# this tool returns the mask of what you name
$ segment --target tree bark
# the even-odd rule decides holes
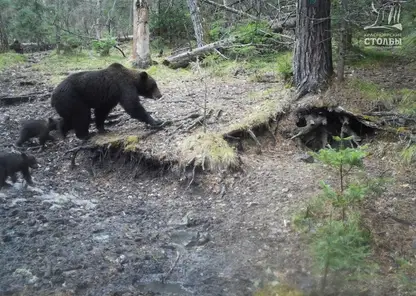
[[[95,27],[96,31],[96,39],[101,39],[101,18],[102,4],[102,0],[97,0],[96,4],[97,14],[99,15],[97,15]]]
[[[293,63],[294,69],[294,82],[297,89],[297,97],[300,98],[308,93],[317,93],[327,87],[330,79],[333,74],[330,16],[330,0],[323,0],[317,1],[312,7],[309,0],[298,0],[297,11],[297,19],[296,38]]]
[[[150,67],[152,63],[151,58],[150,49],[149,16],[149,9],[148,0],[134,0],[134,24],[133,47],[133,66],[144,69]]]
[[[202,47],[204,44],[204,36],[202,24],[199,9],[197,4],[197,0],[187,0],[188,6],[193,24],[195,37],[197,41],[197,47]]]
[[[1,12],[0,13],[0,53],[5,52],[9,50],[8,37],[5,24]]]
[[[346,18],[347,18],[348,6],[347,8],[348,3],[346,2],[349,0],[341,0],[341,11],[340,32],[339,49],[338,53],[337,72],[337,78],[340,82],[344,80],[345,57],[347,50],[347,40],[348,26]]]

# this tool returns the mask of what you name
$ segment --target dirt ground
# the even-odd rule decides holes
[[[145,171],[136,178],[131,175],[132,167],[108,160],[95,168],[93,177],[87,159],[81,155],[77,158],[78,166],[72,170],[65,152],[81,143],[71,134],[66,140],[48,144],[44,152],[29,148],[23,148],[36,156],[41,167],[33,172],[35,186],[24,188],[21,182],[0,191],[0,295],[251,295],[258,287],[275,282],[288,282],[306,291],[316,283],[311,273],[307,250],[291,226],[292,213],[319,190],[318,180],[331,178],[318,164],[309,164],[300,160],[302,152],[289,140],[278,137],[277,146],[269,137],[260,137],[263,152],[259,154],[247,144],[242,155],[243,171],[224,175],[208,174],[200,176],[189,189],[175,174],[156,174]],[[273,99],[273,95],[252,99],[251,92],[276,89],[276,83],[253,83],[241,78],[229,80],[224,88],[219,79],[211,78],[206,80],[209,89],[197,79],[182,81],[185,91],[179,92],[174,80],[160,84],[168,99],[161,101],[144,101],[144,106],[158,118],[167,119],[174,114],[181,117],[193,112],[195,98],[206,95],[216,110],[223,110],[222,124],[228,124],[263,100]],[[13,149],[7,145],[17,140],[19,121],[25,118],[43,118],[53,114],[48,95],[53,86],[46,83],[42,74],[31,70],[31,66],[44,56],[36,54],[31,56],[30,62],[3,71],[0,75],[0,96],[39,92],[33,100],[20,104],[0,107],[0,145],[7,151]],[[415,196],[414,170],[385,194],[385,203],[377,203],[376,211],[385,223],[381,214],[397,199]],[[169,136],[178,126],[174,126],[148,139],[146,143],[154,142],[156,153],[173,153],[170,146],[158,145],[160,139]],[[145,126],[123,115],[120,122],[108,129],[146,130]],[[383,168],[375,157],[368,160],[371,174],[377,175]],[[413,238],[412,226],[395,225],[400,228],[405,227],[405,239]],[[402,241],[401,245],[410,250],[411,241]],[[178,137],[169,142],[174,146],[182,139]],[[384,295],[376,289],[370,295]]]

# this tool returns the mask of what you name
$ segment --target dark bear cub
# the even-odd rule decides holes
[[[10,177],[13,183],[17,183],[17,172],[21,172],[24,178],[29,185],[34,185],[30,173],[29,168],[38,168],[38,163],[34,156],[25,154],[12,153],[0,152],[0,190],[3,186],[7,185],[6,181],[7,177]]]
[[[51,100],[51,104],[56,110],[62,119],[62,124],[60,128],[61,135],[65,138],[68,132],[73,129],[78,139],[89,139],[89,127],[91,116],[91,109],[94,110],[96,128],[101,133],[105,132],[104,123],[112,109],[118,104],[133,118],[153,126],[159,126],[162,122],[153,118],[144,108],[140,103],[139,96],[156,99],[162,98],[162,96],[155,80],[145,72],[140,72],[128,69],[121,64],[115,63],[104,69],[95,71],[85,71],[72,74],[65,79],[54,89]]]
[[[20,146],[25,142],[32,138],[36,137],[39,139],[39,143],[43,148],[47,140],[54,141],[55,139],[49,133],[53,130],[58,130],[59,121],[50,117],[48,120],[37,119],[27,120],[22,122],[22,127],[20,131],[20,136],[15,145]]]

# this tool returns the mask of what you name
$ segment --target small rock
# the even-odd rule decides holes
[[[415,238],[412,243],[412,248],[416,249],[416,238]]]
[[[296,160],[298,161],[302,161],[306,163],[314,163],[314,157],[306,153],[299,155],[296,156]]]

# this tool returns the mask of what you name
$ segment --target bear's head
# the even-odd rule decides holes
[[[138,74],[139,78],[139,82],[137,85],[137,90],[139,95],[144,97],[146,98],[159,99],[163,96],[162,95],[159,89],[155,80],[146,72],[141,72]]]
[[[59,120],[52,118],[48,118],[48,130],[50,131],[57,130],[58,126]]]
[[[32,168],[34,169],[39,168],[39,166],[36,159],[33,155],[30,155],[23,153],[21,154],[25,164],[31,168]]]

